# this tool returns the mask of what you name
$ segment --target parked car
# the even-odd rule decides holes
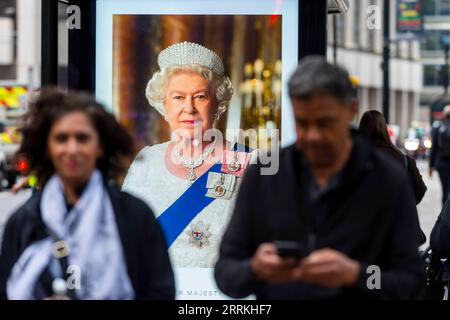
[[[5,122],[5,121],[0,124],[0,147],[4,156],[4,160],[2,164],[2,168],[1,173],[3,175],[0,184],[4,187],[6,186],[11,187],[15,183],[18,176],[23,175],[27,166],[26,161],[17,159],[16,154],[20,146],[20,137],[18,133],[17,134],[17,129],[13,126],[14,122]]]
[[[404,141],[404,148],[407,154],[412,157],[416,159],[426,159],[429,157],[432,144],[431,133],[427,130],[423,128],[408,128],[408,134]]]
[[[1,143],[0,145],[0,191],[2,191],[7,183],[7,178],[6,180],[7,175],[6,168],[6,156],[3,150],[3,147]]]

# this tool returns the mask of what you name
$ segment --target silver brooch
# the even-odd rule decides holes
[[[218,172],[209,172],[208,175],[206,186],[207,189],[206,196],[211,198],[228,200],[232,197],[234,190],[236,182],[236,176],[230,174],[226,174]]]
[[[209,239],[212,235],[212,234],[209,230],[210,226],[209,224],[205,224],[201,221],[192,224],[188,230],[186,231],[188,236],[189,236],[189,241],[191,244],[196,246],[200,248],[209,245]]]
[[[221,178],[219,182],[214,186],[214,193],[216,197],[222,197],[225,195],[226,191],[226,189],[224,185],[225,179],[225,178],[224,174],[221,174]]]

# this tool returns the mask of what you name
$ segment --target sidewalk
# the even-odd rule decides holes
[[[426,235],[428,240],[426,245],[423,246],[428,245],[429,237],[432,229],[441,209],[441,200],[442,194],[441,187],[438,174],[435,171],[431,179],[428,175],[428,161],[417,161],[418,167],[422,175],[424,181],[428,189],[422,201],[418,206],[419,219],[421,224],[422,229]]]

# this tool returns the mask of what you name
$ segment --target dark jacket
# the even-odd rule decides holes
[[[450,198],[449,198],[442,209],[436,222],[431,233],[430,239],[430,243],[432,250],[433,254],[437,257],[444,258],[450,258]]]
[[[420,203],[424,196],[427,188],[417,167],[416,162],[413,158],[403,154],[399,150],[395,150],[391,147],[387,146],[385,142],[381,141],[372,141],[373,145],[383,151],[390,155],[397,160],[399,164],[405,168],[410,179],[413,189],[416,201],[416,204]]]
[[[355,134],[352,155],[340,175],[340,182],[315,198],[310,198],[311,173],[301,153],[293,145],[282,150],[280,156],[280,167],[277,175],[260,175],[260,165],[251,166],[244,178],[238,196],[234,213],[221,243],[220,254],[215,271],[215,277],[219,287],[224,293],[237,298],[255,294],[260,299],[325,299],[358,298],[408,299],[417,297],[425,281],[423,264],[418,254],[419,232],[419,222],[412,190],[404,170]],[[307,239],[315,239],[312,249],[333,248],[360,262],[361,271],[357,284],[351,288],[331,289],[302,283],[276,285],[258,281],[250,269],[250,260],[261,243],[277,240],[295,240],[306,245],[312,242]],[[366,285],[369,265],[378,265],[381,270],[381,290],[369,290]]]
[[[429,163],[430,168],[442,169],[446,168],[450,168],[450,158],[446,158],[442,156],[441,149],[439,145],[439,128],[442,126],[450,126],[450,119],[445,119],[438,125],[433,127],[431,135],[432,141],[432,147],[430,153],[430,165]]]
[[[116,221],[125,257],[128,274],[135,292],[135,299],[174,299],[175,294],[174,277],[167,250],[167,246],[161,229],[149,207],[142,201],[126,193],[108,186],[108,192],[114,209]],[[6,299],[6,284],[15,263],[27,247],[34,242],[48,237],[41,217],[39,204],[42,193],[38,192],[13,214],[6,225],[0,255],[0,299]]]

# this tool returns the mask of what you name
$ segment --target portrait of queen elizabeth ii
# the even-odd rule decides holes
[[[215,122],[226,112],[233,93],[233,86],[225,71],[224,65],[220,57],[213,51],[199,44],[181,41],[161,51],[158,56],[159,71],[153,74],[146,87],[146,96],[151,106],[155,108],[168,123],[172,133],[172,140],[160,144],[144,147],[135,158],[128,171],[122,189],[139,197],[147,203],[153,210],[164,231],[172,263],[175,268],[213,268],[217,259],[220,242],[230,218],[242,176],[249,164],[255,160],[256,151],[251,152],[245,146],[228,142],[214,126]]]

